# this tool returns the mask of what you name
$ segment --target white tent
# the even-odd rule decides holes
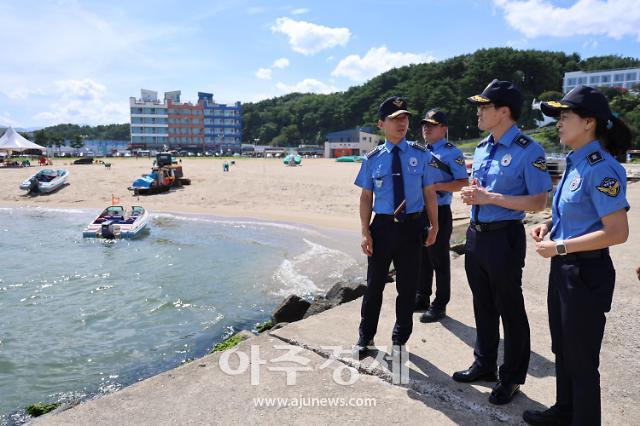
[[[16,151],[21,152],[27,150],[34,149],[44,151],[46,150],[46,148],[30,141],[22,136],[11,127],[8,127],[4,134],[0,139],[0,151]]]

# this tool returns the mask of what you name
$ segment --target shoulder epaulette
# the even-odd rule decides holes
[[[426,147],[422,145],[412,141],[409,141],[407,142],[409,146],[422,151],[426,153],[427,149]]]
[[[449,142],[448,141],[445,145],[445,147],[450,148],[454,148],[455,146]]]
[[[603,156],[602,155],[599,151],[595,151],[589,154],[588,153],[587,159],[590,165],[594,165],[604,160]]]
[[[382,145],[379,145],[375,148],[366,154],[366,158],[368,159],[370,158],[380,151],[384,146],[384,144],[380,144]]]
[[[489,137],[486,138],[479,142],[478,147],[482,146],[488,143]]]
[[[515,143],[522,147],[523,148],[525,148],[533,142],[533,139],[526,135],[522,134],[515,139]]]

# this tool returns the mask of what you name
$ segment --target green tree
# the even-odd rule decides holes
[[[79,135],[76,135],[71,139],[70,146],[76,150],[83,148],[85,145],[83,138]]]
[[[60,154],[60,148],[65,145],[65,141],[63,137],[61,136],[54,136],[52,139],[53,144],[57,149],[58,147],[58,151]]]
[[[563,96],[562,92],[550,90],[552,91],[547,91],[543,92],[538,96],[538,100],[543,102],[554,101],[560,100]]]

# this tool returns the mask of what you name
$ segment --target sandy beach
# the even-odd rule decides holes
[[[359,163],[339,163],[330,159],[304,159],[300,167],[287,167],[278,159],[263,159],[235,158],[235,163],[227,174],[222,171],[223,159],[181,159],[185,177],[190,178],[193,184],[156,195],[135,197],[127,188],[137,177],[150,172],[153,159],[145,158],[110,158],[111,168],[107,169],[101,165],[73,165],[70,159],[54,159],[53,168],[67,168],[70,172],[68,185],[49,195],[28,196],[19,189],[19,184],[41,168],[35,167],[12,169],[0,169],[0,206],[10,207],[23,206],[53,208],[90,208],[101,209],[110,204],[112,195],[120,198],[120,203],[125,205],[140,204],[152,212],[191,213],[230,217],[247,217],[273,221],[291,222],[328,228],[359,231],[358,204],[360,190],[353,183],[360,167]],[[461,220],[468,217],[468,209],[454,196],[453,217]]]

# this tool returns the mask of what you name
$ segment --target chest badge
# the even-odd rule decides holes
[[[512,160],[512,156],[508,153],[504,155],[501,160],[501,164],[504,166],[509,166]]]
[[[413,167],[417,166],[418,162],[418,161],[416,157],[410,157],[409,161],[409,165]]]
[[[579,176],[575,176],[570,183],[569,187],[570,191],[574,191],[577,190],[580,185],[581,181],[581,177]]]
[[[383,183],[383,179],[374,179],[375,187],[379,189],[382,188]]]

